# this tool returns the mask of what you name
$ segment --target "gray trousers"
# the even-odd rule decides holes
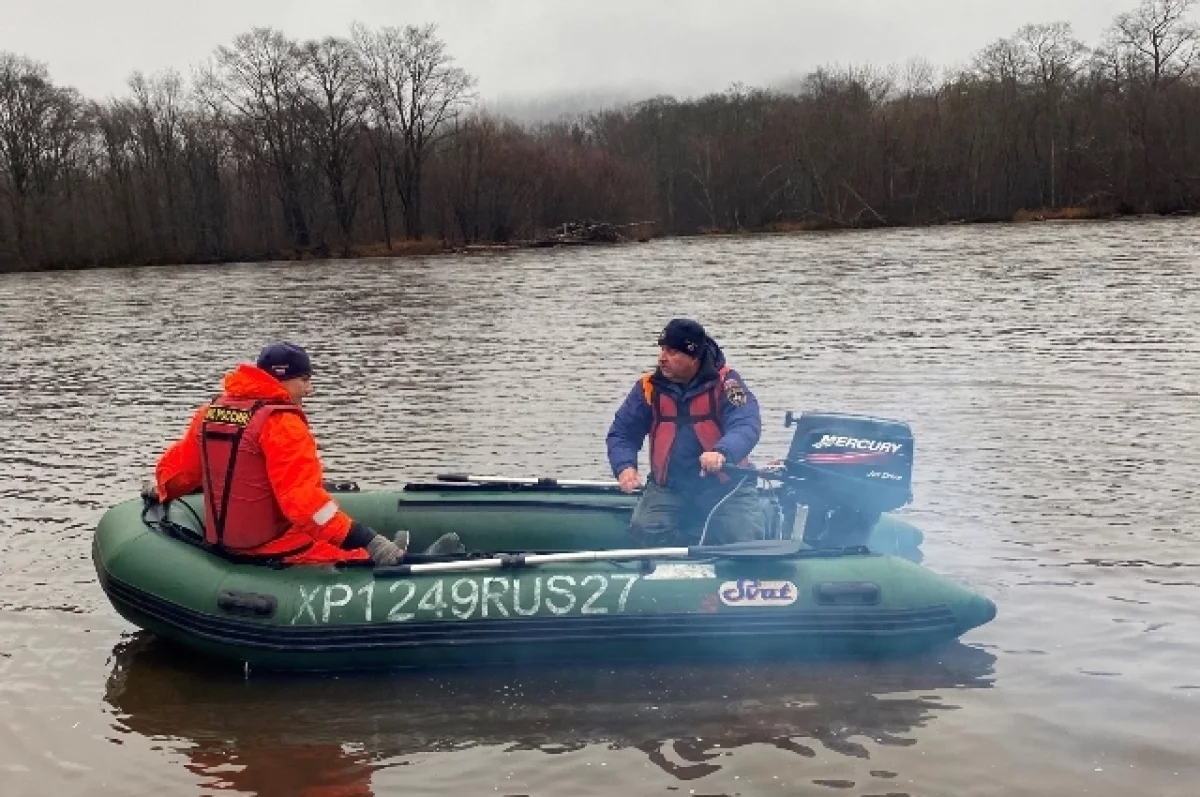
[[[672,547],[698,544],[705,521],[712,511],[704,541],[705,545],[722,544],[759,539],[765,535],[765,519],[755,482],[749,481],[731,492],[720,489],[711,489],[699,492],[678,492],[661,487],[652,481],[647,484],[633,512],[630,525],[630,535],[638,545],[645,547]]]

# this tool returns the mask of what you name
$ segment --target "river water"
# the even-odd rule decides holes
[[[658,241],[638,246],[386,261],[208,266],[0,276],[0,795],[320,794],[653,795],[1195,795],[1200,775],[1200,556],[1195,504],[1200,472],[1199,220],[1136,220]],[[380,488],[451,471],[605,479],[603,438],[616,405],[654,356],[657,330],[676,314],[701,318],[762,402],[765,430],[758,457],[782,456],[788,442],[784,410],[827,409],[907,419],[917,438],[914,503],[900,514],[925,530],[924,565],[970,585],[998,603],[998,619],[936,653],[906,662],[564,668],[544,671],[425,673],[332,678],[264,676],[215,671],[137,632],[114,613],[94,580],[89,536],[105,507],[130,497],[197,404],[216,392],[222,372],[277,337],[305,344],[315,358],[317,395],[308,404],[329,476]]]

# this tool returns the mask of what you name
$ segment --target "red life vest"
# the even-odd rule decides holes
[[[719,369],[717,378],[711,387],[690,399],[682,414],[674,398],[657,389],[652,380],[652,374],[645,374],[642,379],[644,395],[651,408],[653,419],[649,435],[650,441],[650,461],[652,478],[661,486],[667,484],[668,470],[672,450],[680,425],[691,425],[703,451],[712,451],[723,435],[719,413],[721,396],[729,368],[725,366]],[[718,478],[725,483],[729,477],[725,474],[718,474]],[[748,464],[748,460],[743,460],[742,465]]]
[[[282,536],[292,525],[281,510],[268,477],[266,459],[258,442],[265,423],[275,412],[295,412],[308,423],[299,405],[278,400],[244,399],[221,396],[209,405],[200,427],[203,487],[206,502],[205,537],[207,542],[237,553],[246,553]],[[289,555],[296,552],[287,551],[272,556]]]

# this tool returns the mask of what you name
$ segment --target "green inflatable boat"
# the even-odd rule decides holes
[[[992,601],[918,564],[920,531],[883,513],[908,502],[912,439],[905,425],[853,416],[805,414],[783,467],[771,472],[730,470],[735,478],[761,478],[768,538],[739,544],[630,550],[627,524],[635,499],[608,483],[448,476],[396,490],[361,490],[353,483],[332,485],[344,510],[383,534],[408,529],[416,552],[447,532],[456,532],[470,553],[454,556],[412,554],[400,566],[283,566],[239,561],[202,543],[203,501],[196,495],[161,506],[130,500],[105,512],[94,536],[93,557],[100,583],[116,610],[132,624],[195,650],[258,669],[331,670],[677,658],[754,658],[797,655],[880,656],[916,652],[953,639],[995,617]],[[885,473],[895,478],[866,478],[865,473]]]

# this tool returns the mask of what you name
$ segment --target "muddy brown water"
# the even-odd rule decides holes
[[[0,795],[312,794],[663,795],[1196,795],[1200,778],[1200,539],[1195,521],[1200,462],[1199,221],[1134,220],[788,236],[726,237],[482,257],[189,267],[0,276]],[[829,409],[907,419],[917,438],[915,502],[901,514],[925,530],[924,565],[970,585],[998,603],[998,619],[929,656],[889,663],[772,663],[434,672],[325,678],[265,676],[211,668],[138,632],[115,614],[95,582],[89,536],[103,509],[130,496],[197,403],[212,395],[224,370],[278,336],[308,345],[318,368],[310,413],[330,476],[386,487],[448,471],[606,479],[603,437],[615,406],[654,355],[654,336],[671,315],[701,318],[760,399],[766,423],[760,458],[786,450],[785,409]]]

